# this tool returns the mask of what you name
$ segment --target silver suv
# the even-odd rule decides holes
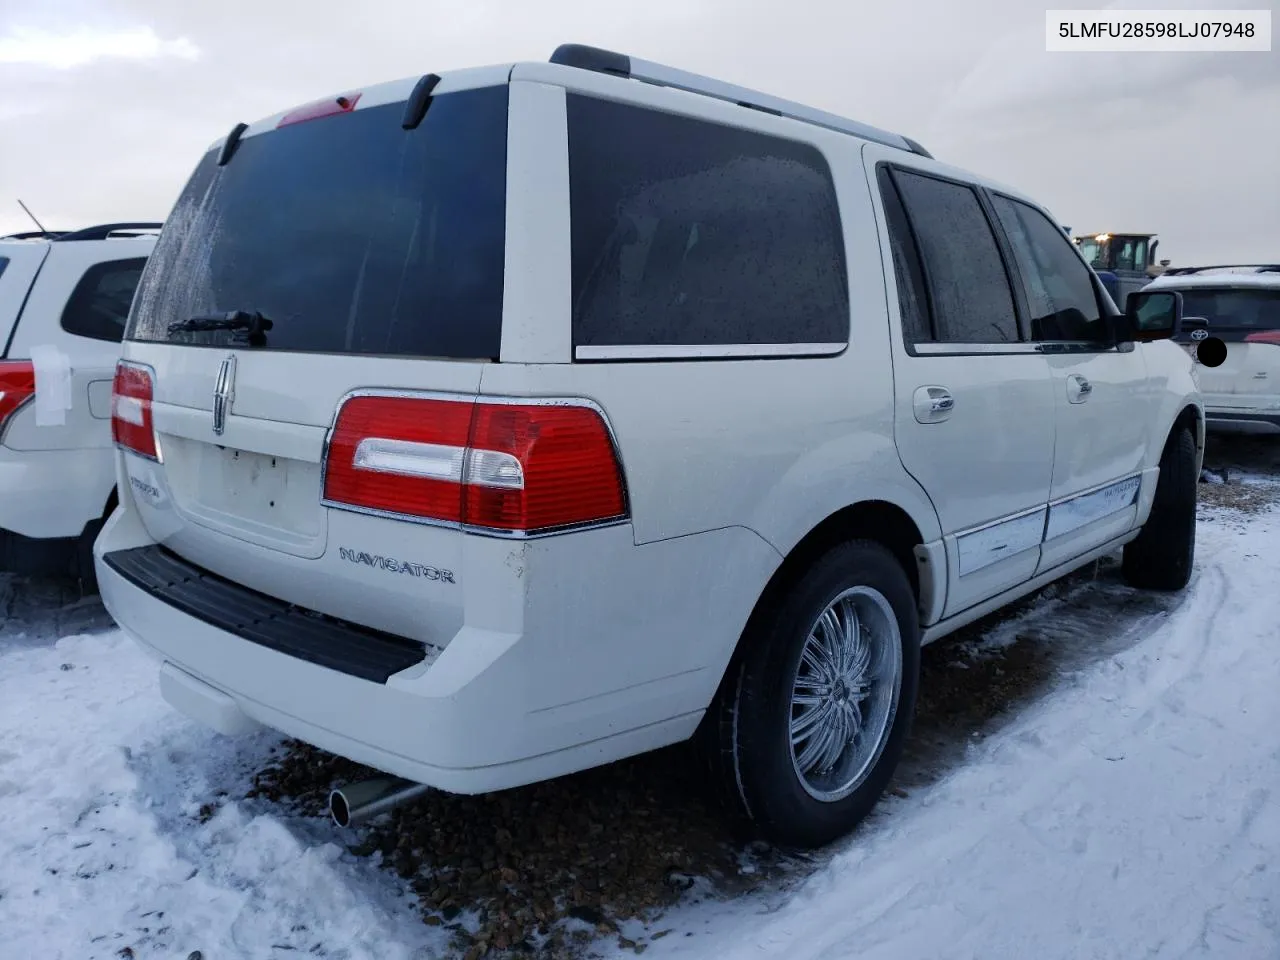
[[[1024,196],[940,163],[912,140],[750,91],[606,51],[566,45],[550,61],[465,70],[353,90],[235,129],[201,160],[166,224],[135,299],[115,388],[120,504],[95,545],[104,602],[124,630],[159,658],[161,690],[175,707],[228,733],[266,725],[401,778],[352,795],[339,820],[427,788],[475,794],[540,781],[696,737],[733,809],[780,843],[818,845],[849,831],[874,805],[898,761],[916,700],[920,646],[1122,546],[1133,583],[1178,590],[1190,574],[1204,418],[1187,355],[1172,342],[1181,298],[1139,293],[1122,316],[1053,218]]]

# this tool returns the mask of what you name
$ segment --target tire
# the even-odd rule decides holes
[[[1162,453],[1159,474],[1150,516],[1138,537],[1124,547],[1122,573],[1128,584],[1138,588],[1165,591],[1179,591],[1188,584],[1194,563],[1198,477],[1196,473],[1197,450],[1192,432],[1183,426],[1170,436]]]
[[[919,681],[919,626],[914,593],[905,571],[889,550],[877,542],[857,540],[835,546],[753,618],[700,731],[700,745],[721,799],[732,816],[769,841],[784,847],[810,849],[824,845],[852,831],[871,811],[886,788],[900,758],[914,711]],[[872,641],[864,647],[846,647],[844,678],[831,684],[833,659],[819,649],[827,635],[817,621],[844,597]],[[859,706],[864,739],[849,741],[825,774],[821,748],[825,743],[829,759],[852,727],[851,703]],[[794,747],[791,736],[793,723],[809,729]],[[859,675],[855,654],[868,661]],[[805,697],[811,703],[793,704],[793,694]]]

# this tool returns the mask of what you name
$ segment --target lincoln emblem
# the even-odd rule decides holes
[[[223,435],[227,416],[231,409],[234,399],[234,385],[236,365],[236,359],[234,355],[229,355],[221,362],[215,385],[213,408],[213,431],[215,435]]]

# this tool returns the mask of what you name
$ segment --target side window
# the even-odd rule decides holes
[[[685,346],[847,343],[849,332],[847,273],[839,210],[829,167],[820,151],[807,144],[571,93],[567,98],[572,244],[573,333],[575,346]]]
[[[1106,323],[1102,316],[1090,269],[1079,258],[1064,235],[1041,212],[1026,204],[996,195],[992,200],[998,217],[1011,243],[1031,315],[1032,339],[1040,341],[1077,341],[1104,342],[1107,337]]]
[[[62,328],[70,334],[105,341],[120,342],[136,288],[147,258],[131,258],[96,264],[85,272],[65,306],[61,319]]]
[[[968,186],[897,169],[893,175],[919,245],[932,305],[937,340],[944,342],[969,343],[1001,343],[1019,341],[1016,313],[1008,276],[992,230],[975,189]]]
[[[9,261],[8,258],[0,257],[0,276],[2,276],[6,268]]]
[[[886,168],[880,166],[877,176],[883,201],[897,290],[904,339],[910,344],[935,340],[929,318],[927,296],[917,248],[900,196],[891,176]]]

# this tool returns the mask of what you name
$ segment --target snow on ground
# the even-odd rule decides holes
[[[1020,623],[1064,621],[1073,645],[1096,643],[1094,658],[1073,668],[993,735],[970,746],[964,762],[901,799],[888,797],[880,813],[794,891],[679,907],[650,929],[646,957],[844,960],[1190,958],[1277,960],[1280,951],[1280,513],[1214,510],[1202,516],[1195,579],[1185,595],[1157,603],[1114,635],[1103,636],[1108,618],[1051,596],[988,636],[988,644],[1008,643]],[[344,837],[322,820],[294,816],[266,800],[239,800],[280,741],[268,734],[232,742],[175,715],[158,696],[155,664],[105,624],[92,602],[16,594],[0,583],[0,753],[0,956],[77,960],[120,957],[274,958],[304,955],[355,960],[450,956],[444,931],[424,925],[404,881],[341,846]],[[1120,604],[1122,587],[1088,593]]]
[[[1280,958],[1280,611],[1280,515],[1270,514],[1237,529],[1219,522],[1201,524],[1196,578],[1182,605],[1159,628],[1031,709],[978,749],[962,769],[858,839],[778,910],[753,913],[722,908],[717,916],[669,916],[668,923],[701,933],[671,944],[660,940],[650,955],[805,960],[928,958],[1242,958]]]
[[[243,795],[245,760],[268,753],[271,737],[236,742],[216,737],[175,715],[156,693],[156,667],[117,631],[0,652],[0,880],[0,956],[80,959],[116,957],[127,946],[136,957],[186,957],[198,949],[207,960],[309,954],[322,957],[410,958],[430,933],[386,874],[368,863],[354,863],[313,823],[295,822],[245,803],[230,803],[202,824],[199,808],[220,789]]]

